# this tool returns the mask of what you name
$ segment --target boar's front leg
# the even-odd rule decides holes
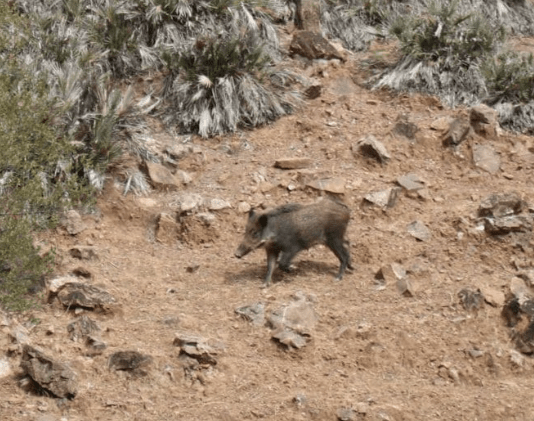
[[[272,277],[272,274],[274,270],[280,251],[275,249],[266,249],[267,257],[267,272],[262,288],[266,288],[270,286]]]

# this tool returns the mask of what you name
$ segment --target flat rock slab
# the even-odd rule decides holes
[[[401,186],[408,191],[416,191],[424,188],[425,186],[422,180],[415,174],[407,174],[397,178],[397,183]]]
[[[164,190],[176,190],[182,188],[182,180],[174,175],[169,169],[160,164],[145,161],[145,165],[147,174],[150,180],[153,187],[157,189]]]
[[[310,338],[313,332],[318,319],[312,303],[301,293],[297,293],[291,303],[271,313],[269,317],[269,322],[273,328],[273,332],[272,337],[289,348],[300,348],[306,345]]]
[[[346,180],[339,178],[328,178],[324,179],[320,179],[311,181],[306,185],[316,190],[325,191],[332,193],[338,194],[342,194],[345,192],[345,188]]]
[[[236,308],[234,311],[245,319],[251,322],[255,325],[260,326],[265,324],[265,305],[260,302],[253,304]]]
[[[501,164],[501,160],[499,154],[490,146],[486,145],[482,145],[475,144],[473,147],[473,159],[475,166],[491,174],[497,173],[500,169]]]
[[[197,360],[200,364],[215,365],[217,364],[217,356],[221,353],[223,346],[219,344],[212,344],[209,339],[199,336],[180,332],[176,334],[173,344],[180,348],[180,355],[184,354],[191,358]]]
[[[484,218],[484,228],[486,232],[492,235],[503,235],[508,234],[512,232],[532,232],[532,218],[529,216],[513,215],[505,217],[497,218]]]
[[[427,241],[431,239],[431,234],[430,230],[426,227],[426,225],[421,222],[416,220],[408,225],[407,228],[408,233],[418,240],[423,241]]]
[[[527,208],[527,204],[523,201],[518,193],[510,192],[511,193],[492,194],[484,199],[479,205],[478,214],[482,217],[492,217],[497,218],[519,214]]]
[[[49,391],[57,397],[71,399],[76,396],[78,386],[77,381],[77,375],[68,365],[58,362],[46,355],[40,350],[29,345],[24,345],[22,356],[21,367],[26,375],[30,376],[33,380],[43,388]]]
[[[390,188],[383,190],[369,193],[364,196],[364,200],[368,202],[378,206],[382,208],[392,208],[396,203],[400,189],[398,188]]]
[[[88,284],[74,282],[65,284],[62,289],[58,292],[57,296],[60,302],[66,307],[71,308],[80,307],[88,309],[95,309],[108,310],[110,306],[116,305],[117,301],[111,294],[104,290]]]
[[[357,141],[352,147],[352,151],[354,155],[358,153],[373,158],[377,160],[381,163],[387,162],[391,157],[389,153],[383,143],[379,141],[372,135],[369,135]]]
[[[276,160],[274,165],[276,168],[287,169],[301,169],[310,167],[313,161],[309,158],[282,158],[277,160]]]

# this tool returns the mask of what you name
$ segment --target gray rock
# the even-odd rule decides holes
[[[110,370],[120,370],[129,371],[135,374],[142,375],[146,375],[146,369],[152,364],[153,360],[151,356],[143,354],[137,351],[120,351],[112,354],[108,361],[108,366]]]
[[[108,311],[112,306],[116,305],[117,301],[111,294],[104,290],[88,284],[73,282],[64,285],[62,289],[58,292],[57,296],[59,300],[65,307],[70,308],[82,307],[87,309]]]
[[[523,201],[518,193],[514,192],[498,194],[492,194],[484,199],[479,206],[478,215],[482,217],[492,217],[497,218],[514,215],[517,215],[526,210],[527,204]]]
[[[75,397],[77,393],[77,375],[68,365],[58,362],[46,355],[40,350],[29,345],[24,345],[22,356],[21,367],[25,374],[29,376],[43,388],[49,391],[57,397],[71,399]]]
[[[182,186],[182,181],[177,177],[167,168],[160,164],[145,161],[145,165],[147,174],[150,180],[153,187],[160,190],[179,190]]]
[[[276,160],[274,166],[278,168],[285,169],[299,169],[308,168],[312,163],[312,159],[303,157],[299,158],[297,157],[295,158],[283,158]]]
[[[397,183],[401,186],[408,191],[416,191],[424,188],[425,186],[422,180],[415,174],[405,174],[407,175],[399,176],[397,179]]]
[[[405,278],[406,274],[406,270],[399,264],[395,262],[384,266],[379,270],[375,276],[375,278],[384,280],[388,283],[393,283],[401,279]]]
[[[474,130],[477,134],[486,138],[494,138],[498,137],[499,131],[498,115],[497,111],[484,104],[480,104],[471,108],[470,113],[470,123]]]
[[[408,233],[418,240],[423,241],[427,241],[431,239],[431,233],[429,229],[421,222],[416,220],[407,226],[407,229]]]
[[[419,129],[417,125],[410,120],[408,115],[404,114],[400,114],[397,118],[395,125],[392,130],[394,134],[402,136],[406,138],[411,141],[415,141],[415,135]]]
[[[316,190],[324,191],[337,194],[344,194],[345,190],[346,181],[341,178],[327,178],[321,179],[313,180],[306,184],[307,186],[312,188]]]
[[[203,202],[203,197],[198,194],[190,194],[188,193],[183,195],[179,198],[180,208],[181,212],[187,212],[192,211],[196,209],[201,206]]]
[[[492,235],[503,235],[507,234],[511,232],[532,232],[532,221],[531,217],[527,216],[506,216],[508,217],[494,218],[484,218],[484,228],[486,232]]]
[[[462,305],[466,311],[471,312],[477,312],[483,307],[484,303],[484,297],[480,289],[467,287],[458,292],[458,296]]]
[[[75,245],[77,246],[72,247],[69,251],[72,257],[77,258],[81,260],[98,260],[98,249],[93,246],[79,245]]]
[[[412,286],[411,281],[407,278],[404,277],[399,279],[396,282],[397,289],[399,293],[400,294],[406,297],[413,297],[414,295],[414,290]]]
[[[368,156],[377,160],[381,163],[387,162],[391,157],[385,146],[372,135],[369,135],[357,141],[356,144],[352,146],[352,151],[354,155],[361,154]]]
[[[176,346],[180,347],[180,355],[185,354],[186,356],[195,360],[199,363],[205,365],[216,365],[218,356],[222,351],[224,347],[220,344],[216,344],[209,340],[200,336],[188,334],[188,333],[179,332],[175,336],[173,343]]]
[[[475,144],[473,147],[473,159],[475,166],[484,170],[491,174],[495,174],[500,170],[501,160],[499,155],[491,146],[487,145],[483,145]]]
[[[273,329],[272,337],[289,348],[300,348],[306,345],[310,338],[313,332],[318,319],[312,303],[305,295],[299,292],[295,294],[294,301],[269,314],[268,320]]]
[[[92,320],[86,315],[83,315],[67,325],[67,329],[69,336],[72,341],[77,342],[83,339],[100,331],[100,329],[96,322]]]
[[[400,190],[399,188],[389,188],[387,189],[370,193],[364,196],[364,200],[368,202],[376,205],[382,208],[391,208],[395,205],[398,198],[398,194]]]
[[[461,117],[453,119],[448,128],[444,134],[442,138],[442,142],[444,146],[456,146],[463,142],[467,137],[471,130],[471,126],[469,121],[464,118]]]
[[[311,60],[318,59],[338,59],[344,62],[344,57],[337,51],[335,47],[331,44],[322,36],[318,33],[309,31],[299,31],[294,34],[289,47],[289,51],[291,55],[299,55]]]
[[[240,307],[235,309],[235,312],[247,320],[251,322],[255,325],[260,326],[265,324],[265,305],[260,302],[254,304]]]
[[[312,100],[317,98],[321,95],[323,88],[322,84],[321,84],[317,82],[309,86],[304,90],[304,94],[308,99]]]
[[[12,374],[12,370],[8,360],[6,357],[1,357],[0,360],[0,379],[10,376]]]
[[[66,212],[63,220],[63,224],[70,235],[75,235],[85,230],[86,228],[81,216],[76,210],[71,209]]]
[[[226,201],[222,199],[218,198],[214,198],[209,201],[209,202],[207,206],[209,210],[215,211],[224,209],[231,208],[231,205]]]
[[[247,213],[250,211],[251,207],[251,205],[247,202],[246,202],[243,201],[238,203],[237,208],[238,212],[243,213]]]

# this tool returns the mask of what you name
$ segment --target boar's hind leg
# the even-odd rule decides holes
[[[290,265],[292,260],[298,252],[299,250],[289,249],[291,250],[284,250],[282,253],[279,264],[279,268],[284,271],[289,273],[290,269]]]
[[[267,273],[264,281],[263,288],[270,286],[272,277],[272,274],[274,270],[279,253],[279,251],[277,251],[266,249],[267,255]]]
[[[336,237],[338,236],[329,238],[326,244],[338,258],[340,261],[340,267],[338,275],[336,277],[337,280],[341,280],[347,267],[352,266],[350,262],[350,254],[348,250],[344,245],[344,241],[343,241],[342,237]]]

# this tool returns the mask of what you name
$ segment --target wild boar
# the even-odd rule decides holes
[[[280,206],[262,213],[257,212],[253,209],[250,211],[243,240],[234,254],[239,258],[260,247],[264,247],[267,255],[267,273],[262,287],[269,287],[275,264],[280,255],[279,268],[285,271],[289,271],[290,264],[296,254],[317,244],[324,244],[336,255],[340,262],[340,268],[336,279],[341,280],[347,267],[352,270],[350,254],[344,238],[350,217],[350,210],[345,204],[328,199],[323,199],[312,204],[306,205],[292,203]]]

